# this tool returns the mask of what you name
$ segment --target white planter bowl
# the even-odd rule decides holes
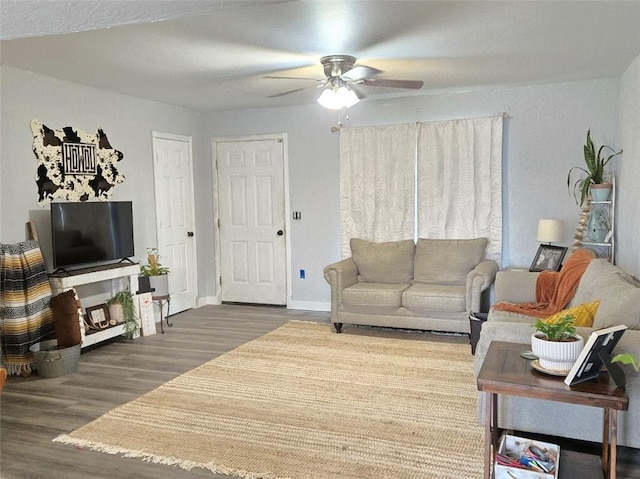
[[[578,335],[574,336],[578,339],[574,341],[550,341],[538,338],[535,332],[531,338],[532,352],[539,357],[539,363],[542,368],[552,371],[562,373],[568,373],[577,359],[584,346],[584,339]]]
[[[158,276],[149,276],[150,283],[150,287],[155,289],[155,292],[151,293],[153,297],[161,297],[169,295],[169,290],[168,275],[162,275]]]

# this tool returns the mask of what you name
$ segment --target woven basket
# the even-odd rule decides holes
[[[34,358],[34,368],[38,371],[38,375],[47,378],[62,376],[76,372],[77,373],[81,348],[80,344],[67,348],[57,349],[57,339],[34,343],[30,348]]]

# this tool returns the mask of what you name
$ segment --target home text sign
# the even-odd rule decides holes
[[[63,163],[64,173],[70,175],[95,175],[97,172],[97,166],[95,154],[95,145],[83,143],[70,143],[64,142],[62,146],[63,158]]]

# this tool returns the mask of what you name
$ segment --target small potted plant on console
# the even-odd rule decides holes
[[[574,317],[571,313],[554,320],[538,319],[534,325],[536,331],[531,337],[533,353],[539,358],[538,366],[534,360],[534,368],[553,374],[568,374],[584,346],[584,339],[576,333]]]
[[[150,287],[156,290],[151,294],[155,297],[169,296],[169,287],[168,280],[169,268],[161,265],[159,262],[160,257],[156,248],[147,248],[147,264],[140,267],[140,274],[149,278]]]

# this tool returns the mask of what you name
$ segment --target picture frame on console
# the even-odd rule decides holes
[[[567,247],[557,246],[543,244],[540,245],[531,265],[529,271],[533,272],[550,271],[560,271],[564,257],[568,249]]]
[[[86,308],[87,320],[89,326],[93,329],[100,330],[108,328],[110,325],[110,318],[107,304],[102,303],[98,305]]]

